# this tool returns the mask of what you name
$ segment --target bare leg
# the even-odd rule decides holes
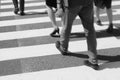
[[[46,6],[48,11],[48,16],[50,17],[52,24],[54,28],[54,29],[58,29],[58,28],[55,16],[54,12],[52,8],[48,6]]]
[[[97,21],[100,20],[100,8],[96,7],[95,6],[96,17]]]
[[[102,24],[100,18],[100,8],[96,7],[95,7],[96,19],[96,23],[101,26]]]
[[[106,9],[107,14],[109,22],[109,24],[111,24],[113,20],[112,9],[110,8],[108,9]]]
[[[109,22],[109,25],[107,31],[108,33],[112,33],[113,31],[113,20],[112,9],[110,8],[108,9],[106,9],[107,14]]]

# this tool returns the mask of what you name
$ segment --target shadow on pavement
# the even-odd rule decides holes
[[[100,65],[100,70],[107,69],[113,69],[120,68],[120,61],[115,61],[117,62],[106,62]],[[119,56],[119,58],[120,58],[120,57]]]
[[[10,60],[0,61],[0,76],[4,76],[9,75],[18,74],[25,73],[34,72],[46,70],[51,70],[56,69],[67,68],[79,66],[83,66],[84,64],[84,60],[88,59],[88,55],[87,57],[88,52],[87,51],[85,52],[78,52],[72,53],[70,52],[67,56],[63,56],[60,54],[52,55],[42,56],[32,57],[17,59]],[[100,70],[102,70],[108,68],[120,68],[120,55],[116,55],[112,56],[112,54],[110,57],[110,54],[107,55],[103,53],[103,54],[98,55],[98,61],[99,59],[100,63],[104,63],[100,65]]]
[[[110,33],[112,34],[106,32],[106,30],[102,30],[96,31],[97,38],[101,38],[114,36],[117,37],[115,38],[120,37],[120,28],[116,28],[118,29],[114,29],[113,32],[114,33]],[[70,39],[71,38],[80,38],[85,37],[85,33],[84,32],[82,33],[71,33]]]
[[[100,64],[100,70],[103,70],[107,68],[120,68],[120,55],[113,55],[115,56],[109,55],[98,55],[98,60]],[[82,53],[83,54],[77,53],[69,53],[68,56],[74,56],[75,57],[87,59],[89,57],[85,54],[89,54],[90,53],[84,52],[84,54]],[[101,63],[102,63],[102,64],[101,65]]]
[[[62,56],[61,54],[57,54],[55,55],[51,55],[43,56],[33,57],[18,59],[8,60],[4,61],[0,61],[0,76],[4,76],[16,74],[26,73],[39,71],[48,70],[59,69],[63,68],[67,68],[72,67],[85,65],[83,64],[83,60],[82,58],[78,58],[71,56]]]
[[[42,11],[44,12],[26,12],[26,15],[34,15],[43,14],[47,14],[47,11]]]

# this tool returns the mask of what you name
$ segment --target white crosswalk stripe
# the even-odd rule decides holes
[[[51,55],[56,54],[60,54],[56,48],[54,46],[56,45],[52,43],[53,44],[47,44],[35,46],[22,47],[18,48],[2,49],[1,48],[0,53],[2,57],[1,56],[0,61],[13,59],[22,58],[32,57],[41,56]],[[104,38],[100,39],[98,39],[98,50],[100,49],[104,49],[115,48],[120,47],[120,40],[115,39],[117,38],[111,37],[109,38],[102,39]],[[84,40],[80,41],[76,41],[70,42],[70,48],[69,46],[70,51],[74,52],[78,52],[81,51],[79,52],[87,51],[87,48],[86,41]],[[109,41],[112,40],[112,42]],[[8,55],[7,57],[5,56]],[[46,49],[48,50],[45,50]]]
[[[20,31],[11,32],[1,33],[0,36],[1,36],[0,41],[4,40],[17,39],[25,38],[34,37],[47,36],[49,36],[49,33],[54,29],[50,28],[47,28],[45,29],[30,30]],[[81,28],[83,28],[82,25],[74,25],[72,31],[71,30],[72,33],[79,32],[83,32],[85,31]],[[107,28],[107,26],[101,27],[100,28],[97,24],[95,29],[97,30],[95,31],[102,30],[103,30]],[[116,23],[120,21],[115,21],[114,20],[114,24],[116,22]],[[108,22],[103,22],[106,23]],[[61,26],[60,29],[61,31]],[[116,27],[115,26],[115,28],[116,28]],[[25,34],[27,35],[24,35]]]
[[[72,29],[73,37],[72,35],[70,36],[76,39],[74,41],[71,37],[71,40],[69,44],[69,51],[83,55],[83,58],[79,58],[66,56],[62,56],[55,46],[55,41],[59,39],[59,37],[55,38],[51,38],[49,35],[50,33],[53,29],[51,26],[49,17],[45,14],[30,15],[20,16],[15,15],[12,10],[13,10],[12,0],[1,0],[0,27],[0,80],[33,80],[33,79],[37,80],[41,79],[46,80],[81,80],[113,80],[119,80],[120,68],[120,60],[119,58],[117,62],[111,62],[107,64],[103,64],[102,66],[103,70],[99,71],[96,71],[87,66],[83,65],[84,55],[86,59],[87,51],[87,47],[86,40],[84,36],[82,36],[82,33],[84,33],[84,28],[83,30],[82,24],[77,22],[78,18],[77,16],[75,23],[75,24]],[[103,26],[99,26],[94,23],[96,32],[98,37],[97,38],[97,47],[99,56],[105,57],[107,58],[112,56],[116,56],[120,55],[119,51],[120,47],[120,39],[119,26],[115,26],[120,24],[120,0],[116,0],[112,2],[113,8],[114,24],[115,33],[114,35],[106,33],[105,30],[108,26],[108,21],[103,19]],[[34,12],[39,13],[46,12],[45,4],[44,0],[25,0],[26,4],[25,5],[26,9],[25,13],[30,13]],[[103,12],[101,15],[102,18],[107,18],[106,12],[105,14],[103,10]],[[57,18],[58,24],[61,18]],[[79,33],[78,37],[73,33]],[[105,59],[105,62],[110,61],[107,59]],[[29,9],[30,7],[34,8],[35,9]],[[17,28],[12,30],[13,26],[15,28]],[[104,59],[100,61],[104,62]],[[60,31],[61,29],[63,27],[60,27]],[[34,7],[37,7],[36,10]],[[111,50],[115,50],[115,52],[113,51]],[[4,12],[1,11],[4,10]],[[5,29],[10,29],[8,30]]]
[[[0,14],[0,18],[1,17],[13,16],[16,15],[12,12],[11,11],[7,12],[3,12]],[[36,12],[41,13],[46,11],[46,9],[36,9],[32,10],[27,10],[24,12],[28,13],[34,11],[32,12]]]
[[[24,6],[29,7],[35,6],[33,7],[38,6],[44,6],[46,4],[43,2],[39,3],[29,3]],[[13,8],[13,7],[12,3],[11,5],[7,5],[1,6],[1,9]]]

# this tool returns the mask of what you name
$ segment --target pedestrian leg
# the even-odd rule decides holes
[[[23,15],[25,15],[24,10],[24,5],[25,1],[24,0],[20,0],[20,13],[21,17]]]
[[[93,62],[92,61],[92,60],[96,60],[97,62],[97,53],[96,48],[97,44],[96,39],[96,35],[94,27],[94,23],[93,12],[93,8],[92,4],[90,5],[89,5],[85,7],[83,7],[79,15],[81,19],[83,25],[85,29],[86,37],[87,39],[88,51],[90,51],[89,55],[88,53],[89,59],[89,61]]]
[[[75,9],[69,9],[71,10],[65,9],[64,17],[63,21],[63,25],[60,37],[60,40],[63,47],[67,49],[68,48],[69,36],[70,35],[73,22],[77,15],[76,11],[75,13],[71,13],[74,12]]]
[[[18,14],[19,9],[18,4],[18,0],[11,0],[13,1],[14,9],[14,13],[17,14]]]

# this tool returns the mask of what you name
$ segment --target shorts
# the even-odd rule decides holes
[[[107,9],[111,8],[112,2],[112,0],[103,0],[102,6],[103,4]],[[100,5],[96,2],[101,2],[102,1],[94,0],[95,4],[95,6]],[[101,4],[102,3],[100,3],[100,4]]]
[[[103,0],[106,8],[108,9],[111,8],[112,2],[112,0]]]
[[[56,8],[57,6],[57,0],[46,0],[46,5],[52,7]]]

